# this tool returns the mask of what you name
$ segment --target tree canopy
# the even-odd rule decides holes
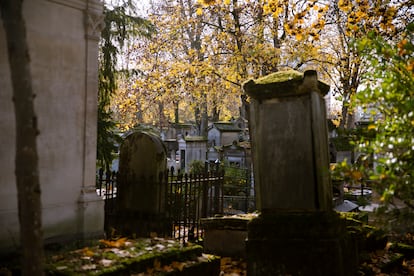
[[[126,68],[119,67],[120,60],[125,54],[125,45],[132,39],[138,37],[149,37],[153,31],[153,25],[148,21],[134,14],[135,7],[131,1],[122,1],[116,6],[112,7],[104,6],[105,26],[101,32],[99,63],[99,82],[98,105],[98,127],[97,150],[97,159],[101,166],[108,170],[111,163],[117,150],[117,143],[121,142],[116,130],[116,126],[110,106],[112,98],[118,88],[118,81],[121,76],[128,76],[132,73]]]
[[[204,3],[188,0],[152,2],[149,19],[156,25],[157,33],[152,39],[140,40],[130,51],[139,73],[120,90],[117,98],[114,102],[113,108],[124,123],[123,127],[127,128],[136,123],[150,123],[162,126],[168,121],[193,121],[199,126],[200,134],[205,135],[206,120],[226,120],[240,115],[244,116],[242,103],[246,100],[240,98],[243,93],[241,86],[244,81],[287,68],[302,69],[316,65],[321,47],[318,33],[324,25],[318,21],[317,15],[326,13],[328,6],[316,2],[312,5],[302,1],[305,6],[292,2],[287,2],[281,6],[283,12],[264,1],[222,1],[215,3]]]
[[[192,121],[198,125],[201,134],[208,118],[213,121],[224,120],[239,116],[246,117],[244,110],[246,102],[241,86],[244,81],[287,68],[302,70],[310,68],[320,72],[320,77],[331,84],[332,92],[341,103],[342,108],[336,116],[342,128],[352,128],[354,123],[354,111],[349,104],[360,87],[362,75],[366,72],[368,66],[361,57],[355,41],[373,31],[384,37],[391,38],[398,35],[413,15],[412,5],[410,1],[348,0],[334,1],[302,0],[298,1],[286,0],[251,1],[247,0],[213,0],[209,1],[182,0],[152,1],[148,10],[148,19],[153,22],[158,32],[150,39],[143,39],[135,42],[128,50],[128,62],[138,73],[124,82],[112,105],[114,111],[122,129],[127,129],[137,123],[148,123],[162,127],[169,121]]]

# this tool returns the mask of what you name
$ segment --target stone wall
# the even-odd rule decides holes
[[[223,132],[221,135],[221,145],[231,145],[234,141],[238,141],[239,139],[239,133],[237,132]]]
[[[207,158],[206,154],[207,150],[207,139],[203,137],[199,136],[187,136],[189,137],[185,137],[185,146],[186,144],[185,153],[186,157],[185,158],[185,171],[189,173],[190,166],[193,161],[198,160],[204,162]]]
[[[98,62],[98,43],[100,31],[103,23],[102,4],[97,0],[31,0],[24,2],[23,14],[25,19],[31,62],[31,69],[35,99],[35,111],[38,116],[38,125],[40,132],[37,141],[39,156],[39,168],[42,193],[44,236],[46,241],[79,238],[103,234],[103,202],[95,193],[95,182],[97,98],[98,80],[97,74]],[[15,173],[15,123],[10,75],[4,29],[0,17],[0,134],[0,163],[2,167],[2,175],[0,179],[0,251],[5,251],[16,248],[19,239],[18,234],[19,230]]]

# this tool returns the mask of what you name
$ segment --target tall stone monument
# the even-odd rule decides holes
[[[124,235],[149,236],[153,231],[159,235],[164,234],[168,229],[168,224],[165,214],[167,185],[165,175],[167,167],[167,159],[166,148],[160,138],[150,132],[138,131],[127,136],[121,146],[120,151],[118,186],[116,202],[116,212],[115,216],[116,224],[116,229]]]
[[[332,190],[329,172],[329,153],[325,103],[323,97],[329,90],[329,86],[318,80],[316,71],[306,71],[304,74],[291,70],[275,73],[259,79],[249,81],[244,84],[244,90],[251,99],[250,114],[250,121],[257,206],[261,215],[248,224],[248,236],[246,245],[248,262],[248,275],[352,275],[356,261],[353,252],[354,248],[346,233],[345,227],[332,208]]]

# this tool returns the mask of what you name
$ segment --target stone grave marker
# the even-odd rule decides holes
[[[299,72],[291,70],[272,74],[256,80],[252,80],[244,84],[244,90],[251,97],[250,121],[257,206],[261,214],[249,222],[246,246],[247,254],[248,275],[353,275],[356,264],[356,251],[343,223],[332,209],[332,188],[329,170],[329,152],[325,105],[323,96],[329,91],[329,86],[318,80],[316,71]]]
[[[168,229],[168,222],[165,215],[167,185],[165,175],[167,167],[167,160],[166,149],[160,138],[153,134],[148,132],[138,131],[127,136],[120,148],[119,165],[118,188],[116,202],[116,212],[115,216],[116,226],[116,230],[125,235],[148,236],[152,233],[159,235],[165,234]]]

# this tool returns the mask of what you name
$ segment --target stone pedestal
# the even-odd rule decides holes
[[[355,275],[357,263],[357,249],[355,244],[347,233],[344,225],[335,212],[299,212],[297,213],[286,213],[266,214],[252,220],[248,225],[248,239],[246,245],[248,264],[248,275],[338,275]]]
[[[248,224],[247,253],[248,275],[352,275],[356,266],[356,253],[343,225],[337,215],[332,209],[332,188],[329,170],[329,152],[325,102],[323,97],[329,90],[329,86],[317,80],[316,71],[307,71],[303,74],[296,71],[285,71],[275,73],[265,77],[245,83],[244,88],[251,99],[250,114],[250,124],[257,206],[261,214]]]

